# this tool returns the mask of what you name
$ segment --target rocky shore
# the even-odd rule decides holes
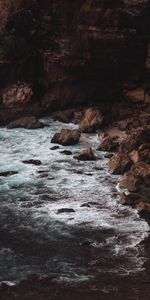
[[[96,161],[98,152],[105,152],[109,160],[108,167],[110,174],[121,175],[117,188],[122,205],[130,206],[138,210],[139,214],[149,221],[150,207],[150,29],[150,1],[146,0],[126,1],[121,0],[105,1],[80,0],[74,1],[64,0],[14,1],[1,0],[0,7],[0,126],[7,126],[8,129],[19,128],[33,129],[44,128],[45,124],[38,120],[42,116],[51,115],[55,121],[77,124],[78,128],[73,130],[63,128],[60,132],[56,133],[51,141],[55,145],[50,149],[55,152],[60,145],[65,147],[61,154],[72,156],[72,160],[81,161]],[[59,293],[53,279],[47,279],[31,278],[14,287],[9,287],[7,283],[3,283],[0,287],[0,294],[2,294],[2,300],[27,300],[42,299],[61,299],[61,289],[65,294],[69,286],[60,286]],[[97,133],[99,138],[99,146],[95,152],[91,147],[82,149],[74,155],[67,147],[71,145],[76,145],[85,138],[83,133]],[[41,165],[41,160],[30,159],[22,161],[26,164]],[[0,173],[0,177],[14,175],[13,171]],[[110,300],[105,293],[101,299]],[[72,299],[76,299],[76,291],[74,290]],[[65,298],[72,297],[72,290]],[[86,300],[91,299],[92,294],[88,294]],[[99,295],[95,293],[95,299],[99,299]],[[24,295],[27,288],[28,294]],[[53,289],[53,296],[50,295]]]

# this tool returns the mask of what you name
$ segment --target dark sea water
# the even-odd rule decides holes
[[[28,277],[35,274],[40,278],[51,277],[55,283],[69,285],[68,292],[68,297],[78,300],[84,296],[85,300],[108,299],[141,299],[146,300],[150,299],[149,288],[150,278],[148,257],[149,253],[149,226],[146,220],[140,218],[136,210],[120,205],[116,188],[119,178],[108,173],[106,153],[95,152],[98,158],[95,162],[79,162],[59,152],[67,147],[61,147],[55,151],[49,150],[53,146],[50,142],[53,135],[62,128],[75,128],[73,124],[65,125],[58,122],[54,122],[50,119],[45,119],[44,121],[50,126],[43,129],[33,130],[18,129],[10,130],[0,128],[0,171],[17,171],[18,174],[7,177],[0,177],[0,282],[9,282],[10,285],[15,284]],[[75,153],[84,147],[91,145],[95,150],[99,142],[96,135],[83,135],[79,145],[67,148]],[[43,163],[39,166],[28,165],[21,162],[27,159],[39,159]],[[70,208],[75,212],[58,214],[58,210],[62,208]],[[61,294],[57,299],[63,299]],[[66,295],[64,299],[69,299]]]

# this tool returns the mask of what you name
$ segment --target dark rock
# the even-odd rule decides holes
[[[42,164],[43,163],[39,160],[29,159],[31,160],[27,160],[21,161],[25,164],[30,164],[37,165],[38,166]]]
[[[60,153],[66,155],[72,155],[72,152],[68,150],[63,150],[65,151],[61,151]]]
[[[37,117],[31,116],[33,117],[24,117],[10,123],[7,127],[8,129],[19,128],[34,129],[43,128],[44,126],[44,124],[40,122],[39,121],[39,120],[35,118]]]
[[[7,177],[12,176],[18,174],[18,172],[14,171],[7,171],[3,172],[0,172],[0,177]]]
[[[51,151],[59,149],[61,147],[57,146],[54,146],[49,149],[51,150],[53,150]]]
[[[84,203],[79,207],[85,207],[90,208],[91,207],[90,204],[86,203]]]
[[[76,130],[62,129],[60,133],[56,133],[53,138],[52,137],[51,143],[55,143],[60,144],[64,146],[74,145],[79,143],[80,138],[81,134],[80,131],[75,129]]]
[[[60,208],[62,209],[58,209],[57,214],[68,213],[73,213],[76,211],[74,209],[70,208]]]
[[[95,161],[96,159],[96,157],[93,152],[92,148],[87,148],[80,151],[80,152],[74,155],[74,158],[81,161]]]

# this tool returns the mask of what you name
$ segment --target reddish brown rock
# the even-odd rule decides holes
[[[88,149],[84,149],[80,151],[80,152],[75,155],[74,156],[75,159],[83,161],[92,161],[96,160],[96,157],[92,149],[93,148],[86,148]]]
[[[117,151],[119,147],[119,141],[118,137],[111,137],[108,136],[104,137],[101,143],[98,147],[97,150],[102,151],[110,152]]]
[[[25,117],[18,119],[17,120],[12,122],[8,124],[7,128],[9,129],[18,128],[34,129],[43,128],[44,126],[44,124],[39,121],[36,117],[32,116],[30,117]]]
[[[33,94],[33,92],[31,86],[25,83],[17,85],[13,85],[4,90],[3,95],[2,93],[3,103],[6,107],[12,108],[14,108],[17,106],[23,106],[27,105],[31,101]]]
[[[119,185],[121,189],[121,203],[125,204],[126,205],[131,205],[135,207],[139,210],[143,211],[147,209],[148,211],[150,200],[150,166],[144,162],[139,162],[134,165],[133,166],[129,172],[125,173],[122,180]]]
[[[117,153],[119,154],[116,154],[110,159],[109,164],[109,169],[112,174],[123,174],[128,171],[131,167],[132,166],[132,162],[130,158],[127,154],[121,153]]]
[[[52,143],[60,144],[64,146],[74,145],[79,143],[80,138],[81,134],[79,130],[72,130],[66,129],[62,129],[60,133],[56,133],[52,139],[51,142]]]
[[[148,143],[150,143],[150,129],[148,126],[143,128],[142,127],[135,129],[132,131],[122,139],[120,147],[122,151],[128,152],[128,153],[134,150],[137,150],[141,144]]]
[[[94,132],[101,127],[102,123],[103,125],[104,118],[102,114],[99,109],[100,108],[90,108],[85,111],[85,113],[83,119],[80,124],[80,130],[83,132]]]

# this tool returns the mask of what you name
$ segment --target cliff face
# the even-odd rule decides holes
[[[143,87],[149,89],[148,85],[149,61],[148,54],[149,34],[148,30],[149,26],[150,5],[149,1],[98,0],[78,0],[74,1],[66,0],[56,0],[18,1],[18,6],[10,7],[6,5],[7,1],[1,0],[4,8],[7,8],[1,17],[6,22],[0,22],[3,24],[1,50],[4,55],[1,59],[0,68],[0,84],[1,88],[20,82],[28,83],[32,86],[34,93],[33,102],[37,102],[41,110],[51,110],[90,101],[91,102],[97,101],[119,99],[122,95],[124,91],[133,90]]]

